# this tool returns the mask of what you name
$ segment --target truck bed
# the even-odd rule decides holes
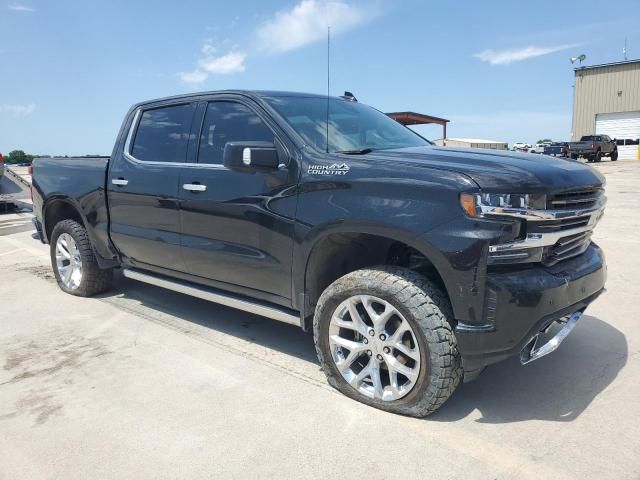
[[[60,198],[74,206],[83,216],[82,220],[94,245],[102,250],[108,243],[108,221],[107,202],[105,190],[107,169],[110,157],[106,156],[86,156],[84,157],[70,157],[36,158],[33,163],[33,178],[32,182],[33,206],[34,213],[38,218],[45,219],[43,233],[46,241],[52,225],[46,223],[48,213],[60,206],[50,201]],[[42,211],[45,198],[49,201],[46,212]],[[109,254],[105,251],[101,251],[105,255]]]
[[[79,193],[86,193],[100,187],[104,190],[106,170],[110,157],[106,156],[92,156],[90,157],[68,157],[36,158],[33,163],[33,181],[46,196],[58,192],[64,192],[67,196],[71,190],[74,194],[75,199]]]
[[[574,153],[589,152],[593,152],[593,141],[580,141],[578,142],[568,142],[568,148]]]

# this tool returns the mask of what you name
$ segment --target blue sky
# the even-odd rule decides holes
[[[326,88],[326,24],[332,25],[332,90],[336,95],[350,89],[362,101],[385,111],[412,110],[450,119],[449,137],[477,137],[498,140],[531,142],[542,137],[565,140],[570,136],[573,72],[569,58],[585,52],[587,65],[620,61],[626,36],[629,58],[640,58],[640,1],[619,0],[613,4],[590,1],[483,2],[398,0],[394,2],[345,0],[241,1],[164,1],[10,0],[0,6],[0,152],[19,148],[35,154],[109,154],[125,111],[137,101],[186,92],[230,88],[267,89],[324,92]],[[440,128],[426,127],[421,131],[430,138],[439,138]]]

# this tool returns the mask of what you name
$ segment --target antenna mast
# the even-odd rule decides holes
[[[625,39],[623,51],[623,56],[625,61],[627,61],[627,37],[625,37]]]
[[[329,153],[329,122],[330,114],[329,116],[330,104],[330,25],[327,28],[327,92],[326,115],[326,153]]]

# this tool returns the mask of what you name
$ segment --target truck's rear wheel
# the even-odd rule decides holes
[[[113,274],[113,269],[100,269],[98,265],[85,228],[74,220],[69,219],[60,222],[54,227],[50,241],[50,250],[52,266],[58,284],[63,291],[74,295],[86,297],[111,289]]]
[[[601,162],[602,158],[602,153],[599,149],[595,154],[594,158],[595,162]]]
[[[413,416],[422,417],[433,413],[449,398],[459,384],[463,373],[455,335],[447,320],[452,315],[449,304],[442,292],[424,277],[408,269],[392,267],[375,267],[352,272],[342,277],[329,286],[319,299],[314,318],[314,334],[318,357],[330,384],[349,397],[383,410]]]

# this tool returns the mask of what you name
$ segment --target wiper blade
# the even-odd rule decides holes
[[[374,150],[370,148],[363,148],[365,149],[353,150],[338,151],[334,153],[352,155],[362,155],[370,153]]]

